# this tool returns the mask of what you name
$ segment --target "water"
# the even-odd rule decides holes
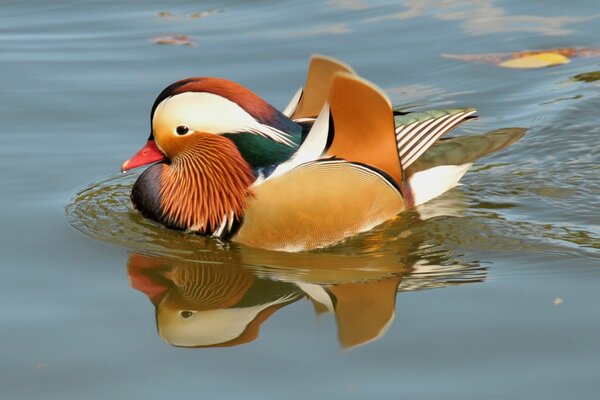
[[[0,6],[0,83],[2,89],[0,165],[2,220],[1,346],[0,389],[1,398],[176,398],[194,396],[217,398],[464,398],[595,399],[600,395],[600,299],[599,126],[598,58],[573,58],[569,64],[538,70],[513,70],[441,58],[440,54],[476,54],[562,47],[598,47],[600,8],[593,0],[565,3],[471,0],[400,2],[351,0],[322,2],[230,2],[4,1]],[[127,209],[126,192],[134,176],[117,176],[118,167],[147,139],[149,109],[157,93],[174,80],[193,75],[221,76],[243,83],[281,109],[304,80],[307,58],[315,51],[341,58],[386,90],[395,104],[415,108],[475,105],[481,118],[462,127],[461,134],[472,134],[511,125],[530,128],[521,142],[476,164],[455,189],[420,210],[427,220],[410,211],[372,231],[327,250],[290,256],[166,232]],[[229,307],[237,301],[235,322],[261,315],[252,327],[232,339],[234,329],[220,329],[207,308]],[[167,311],[183,305],[213,319],[211,324],[199,322],[191,335],[178,335]],[[155,45],[151,39],[168,34],[188,34],[194,46]],[[228,334],[231,346],[191,349],[172,346],[186,340],[212,344]],[[204,18],[190,18],[191,13],[217,10]]]

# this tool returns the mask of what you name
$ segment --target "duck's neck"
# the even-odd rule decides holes
[[[224,134],[223,136],[233,141],[246,161],[250,164],[252,168],[261,168],[282,163],[288,159],[298,150],[303,138],[303,127],[297,124],[277,110],[272,107],[271,118],[262,122],[286,134],[289,141],[285,143],[263,136],[254,132],[241,132]]]
[[[207,235],[216,234],[221,236],[229,232],[233,224],[242,219],[247,199],[251,194],[250,187],[255,179],[251,168],[231,141],[218,135],[204,135],[187,148],[185,152],[172,159],[170,164],[162,164],[153,168],[160,167],[160,172],[154,173],[159,182],[151,187],[143,182],[148,180],[141,176],[139,180],[142,186],[154,193],[144,193],[144,188],[133,189],[132,198],[134,204],[143,214],[160,222],[171,228],[194,231]],[[143,210],[143,201],[136,201],[136,192],[141,192],[145,196],[154,197],[158,211]],[[148,169],[148,174],[154,174]]]
[[[235,143],[245,160],[250,164],[252,168],[262,168],[268,166],[280,164],[288,159],[297,151],[301,141],[301,134],[296,134],[290,135],[290,140],[294,143],[290,145],[276,142],[270,139],[262,137],[253,133],[236,133],[234,134],[225,134],[223,135]]]

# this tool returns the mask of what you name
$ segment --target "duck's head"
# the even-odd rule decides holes
[[[121,170],[125,171],[163,160],[172,160],[191,149],[198,136],[219,135],[233,141],[249,164],[254,167],[282,162],[298,147],[302,128],[247,88],[229,80],[214,78],[197,77],[182,80],[171,84],[160,93],[153,104],[151,114],[151,133],[145,146],[122,165]]]
[[[284,115],[248,89],[228,80],[216,78],[189,78],[175,83],[164,89],[155,100],[151,114],[151,134],[143,148],[121,166],[123,171],[160,162],[143,173],[134,186],[132,193],[133,203],[144,215],[173,228],[196,230],[203,233],[213,233],[222,226],[229,226],[242,215],[244,206],[257,169],[279,163],[287,159],[296,149],[300,142],[301,128]]]

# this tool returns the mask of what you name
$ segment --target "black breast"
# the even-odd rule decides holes
[[[161,207],[160,194],[160,178],[164,164],[160,163],[150,167],[139,176],[132,189],[131,196],[131,200],[134,206],[144,217],[158,222],[172,229],[184,230],[184,227],[165,217],[164,212]]]

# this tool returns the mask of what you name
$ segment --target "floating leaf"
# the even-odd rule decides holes
[[[569,62],[571,58],[580,57],[600,57],[600,48],[557,48],[555,49],[527,51],[508,53],[470,54],[459,55],[453,54],[441,54],[444,58],[468,62],[474,62],[492,64],[507,68],[542,68],[564,64]]]
[[[169,45],[193,45],[194,43],[192,39],[189,36],[181,34],[176,34],[174,35],[166,35],[153,38],[152,41],[154,44]]]
[[[561,54],[551,53],[543,53],[515,58],[499,63],[498,66],[506,68],[520,68],[524,69],[541,68],[559,65],[569,63],[570,59]]]
[[[579,74],[572,77],[573,80],[579,81],[590,82],[594,82],[600,80],[600,71],[593,71],[595,72],[591,72]]]
[[[197,19],[204,18],[213,14],[219,13],[225,11],[222,9],[212,9],[214,10],[209,10],[197,12],[190,14],[190,18],[193,19]]]
[[[553,300],[553,304],[555,305],[559,305],[563,303],[565,301],[562,298],[558,297],[557,297]]]
[[[173,16],[175,15],[170,12],[166,11],[162,11],[158,13],[159,17],[164,18],[170,18],[175,17]]]

